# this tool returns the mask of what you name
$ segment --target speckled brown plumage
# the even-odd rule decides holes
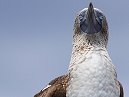
[[[58,77],[53,80],[48,84],[51,85],[50,87],[43,90],[42,90],[33,97],[66,97],[66,89],[68,81],[68,75],[64,75],[59,77]]]

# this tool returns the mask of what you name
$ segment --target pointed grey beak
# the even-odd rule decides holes
[[[102,26],[98,21],[97,19],[100,17],[97,17],[96,13],[96,9],[95,11],[94,8],[92,4],[93,3],[90,3],[88,8],[86,12],[84,17],[82,18],[84,18],[82,22],[81,20],[80,26],[82,31],[88,34],[92,34],[100,32],[100,31],[102,27]]]

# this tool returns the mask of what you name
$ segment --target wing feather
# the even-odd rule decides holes
[[[34,97],[66,97],[66,89],[68,81],[68,75],[65,75],[58,77],[51,81],[47,86],[47,88],[45,88],[35,95]]]

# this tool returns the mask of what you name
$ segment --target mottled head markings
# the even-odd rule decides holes
[[[82,42],[86,44],[92,45],[96,45],[105,46],[107,45],[108,37],[108,27],[107,23],[106,18],[102,11],[98,9],[93,7],[92,3],[90,3],[88,8],[85,8],[78,13],[75,20],[74,29],[74,33],[73,38],[74,36],[74,42],[79,43],[79,42],[82,43]]]

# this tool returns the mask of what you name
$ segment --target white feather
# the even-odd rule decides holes
[[[93,48],[95,49],[91,49],[86,55],[85,53],[82,55],[77,55],[77,58],[75,58],[80,60],[76,61],[71,60],[71,65],[73,65],[69,67],[69,70],[71,79],[69,83],[69,85],[67,89],[67,96],[65,97],[109,97],[110,94],[110,97],[119,97],[119,91],[120,91],[118,87],[117,86],[118,83],[116,81],[116,74],[114,65],[113,65],[109,56],[106,49],[98,48]],[[73,64],[74,62],[74,66]]]
[[[42,91],[50,87],[51,87],[51,85],[47,85],[46,87],[42,89]]]

